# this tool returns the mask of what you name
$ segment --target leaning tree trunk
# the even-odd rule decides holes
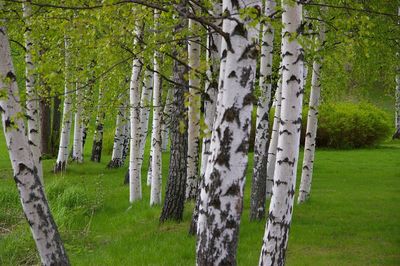
[[[124,132],[123,134],[124,126],[124,112],[125,112],[124,108],[124,104],[121,104],[118,111],[116,121],[116,126],[113,145],[112,155],[111,160],[106,167],[111,168],[118,168],[122,166],[123,164],[122,160],[123,146],[124,137],[123,139]]]
[[[277,152],[278,146],[278,139],[280,127],[281,110],[282,94],[282,66],[279,71],[279,78],[275,95],[275,110],[271,138],[268,149],[267,162],[267,167],[266,190],[266,197],[267,199],[271,198],[272,194],[272,189],[274,181],[274,175],[276,159]]]
[[[57,152],[57,146],[59,142],[60,134],[60,128],[61,116],[60,107],[61,101],[60,97],[56,96],[53,99],[52,121],[51,141],[50,142],[52,155],[55,156]]]
[[[100,83],[99,92],[99,96],[98,100],[97,113],[95,125],[95,130],[93,140],[92,150],[91,157],[91,161],[98,162],[102,161],[101,160],[102,146],[103,141],[104,121],[105,117],[105,113],[103,110],[103,105],[102,107],[103,99],[103,89],[101,84]]]
[[[72,115],[71,111],[72,107],[72,96],[70,90],[71,83],[70,82],[70,74],[69,76],[71,66],[69,50],[69,38],[64,36],[65,54],[65,84],[63,110],[62,126],[61,133],[60,142],[56,164],[54,168],[54,172],[58,172],[65,171],[68,159],[68,150],[72,120]]]
[[[143,66],[140,58],[134,58],[133,61],[132,73],[130,85],[130,140],[129,173],[129,179],[130,195],[129,199],[131,203],[138,200],[142,199],[142,187],[140,171],[140,151],[139,153],[140,145],[140,89],[139,85],[140,81],[140,74]],[[136,37],[134,42],[134,46],[138,45],[138,41],[141,37],[142,31],[138,25],[135,33]]]
[[[152,166],[151,184],[150,203],[151,206],[161,204],[161,193],[162,171],[162,152],[161,148],[162,144],[161,132],[162,114],[161,97],[162,93],[161,88],[160,63],[160,55],[158,52],[154,52],[154,74],[153,97],[153,112],[152,137],[153,141],[152,142],[153,146],[151,148],[153,151],[151,164]],[[154,15],[155,27],[158,28],[159,12],[155,11]]]
[[[30,148],[32,152],[33,156],[34,164],[38,171],[38,175],[43,185],[43,174],[41,158],[40,141],[40,134],[38,96],[37,92],[35,89],[34,66],[32,59],[32,48],[33,44],[31,36],[31,17],[32,13],[30,1],[24,1],[23,4],[23,18],[24,18],[26,27],[24,32],[25,48],[25,62],[26,66],[25,70],[26,80],[25,78],[26,90],[26,113],[28,120],[27,124],[28,126],[28,136]]]
[[[319,56],[314,59],[313,65],[311,89],[309,105],[307,125],[305,140],[304,153],[300,189],[299,187],[298,203],[304,202],[308,198],[310,194],[313,171],[315,152],[316,144],[317,128],[318,120],[318,109],[320,98],[321,88],[321,84],[320,79],[322,58]],[[322,23],[320,27],[319,42],[321,46],[320,50],[322,49],[325,41],[325,29]]]
[[[284,1],[282,4],[282,22],[283,26],[282,33],[282,94],[281,125],[279,131],[278,145],[279,149],[276,160],[272,198],[270,203],[269,212],[259,263],[261,265],[284,265],[287,246],[292,215],[295,190],[297,164],[299,152],[301,121],[303,91],[303,51],[298,42],[298,30],[301,25],[302,13],[302,5],[297,2],[289,3]]]
[[[196,73],[200,66],[201,38],[197,36],[199,33],[199,26],[195,21],[190,19],[189,22],[189,32],[193,35],[188,42],[188,46],[189,76],[189,90],[188,99],[189,103],[188,108],[188,147],[187,172],[186,199],[195,199],[196,195],[199,178],[199,152],[200,130],[200,94],[199,96],[200,79]]]
[[[274,30],[271,23],[264,23],[262,31],[261,58],[260,61],[260,76],[259,81],[260,93],[261,95],[258,101],[257,111],[256,132],[254,151],[254,162],[251,195],[250,220],[264,220],[265,214],[266,187],[267,171],[268,147],[269,137],[269,113],[271,96],[272,78],[272,69]],[[273,16],[275,12],[275,8],[276,4],[274,0],[268,0],[265,4],[265,15],[269,17]]]
[[[201,163],[200,170],[200,178],[196,194],[196,203],[193,212],[189,232],[190,235],[195,235],[197,232],[197,224],[200,199],[201,182],[204,178],[208,157],[210,153],[211,133],[213,126],[216,111],[216,107],[218,91],[218,77],[220,61],[221,41],[221,36],[211,28],[208,28],[206,56],[207,66],[207,73],[206,71],[207,78],[205,82],[205,92],[206,96],[204,100],[204,120],[206,127],[203,138],[202,143]],[[214,3],[213,15],[217,16],[221,16],[221,3]],[[222,20],[214,21],[214,24],[220,27],[222,26]]]
[[[42,265],[69,265],[69,261],[66,253],[56,225],[52,216],[34,161],[36,160],[30,148],[29,140],[25,132],[25,124],[22,118],[23,113],[20,104],[17,82],[11,57],[11,53],[8,38],[6,34],[6,28],[0,24],[0,78],[0,88],[1,94],[5,97],[0,97],[0,111],[2,118],[2,123],[14,175],[14,179],[18,189],[23,211],[30,227],[41,261]]]
[[[82,163],[83,161],[83,130],[82,107],[82,103],[83,97],[81,88],[79,87],[77,82],[76,86],[77,90],[76,91],[76,106],[74,124],[74,132],[73,147],[72,160],[77,162],[78,163]]]
[[[173,61],[173,78],[175,82],[174,89],[173,104],[174,108],[171,114],[171,122],[170,127],[171,141],[170,152],[169,173],[166,188],[166,195],[160,219],[160,223],[170,219],[181,221],[183,217],[187,171],[187,144],[188,140],[187,133],[187,119],[186,121],[187,111],[184,103],[185,101],[185,95],[188,91],[187,81],[185,79],[188,71],[187,67],[176,60]],[[181,57],[185,53],[181,50],[177,50],[181,47],[185,48],[186,42],[181,40],[177,42],[173,52],[175,58]],[[174,32],[176,35],[185,29],[187,25],[184,20],[180,20],[175,27]],[[181,3],[178,8],[185,10]]]
[[[251,115],[254,98],[253,92],[258,54],[257,39],[259,30],[248,23],[254,19],[238,15],[242,8],[252,8],[261,10],[261,1],[247,0],[239,1],[223,0],[223,13],[231,14],[232,20],[224,20],[223,29],[229,36],[230,43],[222,54],[226,54],[225,75],[221,86],[223,88],[217,103],[217,112],[211,139],[210,155],[208,161],[205,175],[200,194],[200,205],[198,222],[197,265],[236,265],[236,254],[241,213],[243,209],[243,197],[245,176],[248,160],[248,150],[251,122]]]

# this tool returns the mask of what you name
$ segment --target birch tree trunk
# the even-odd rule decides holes
[[[187,131],[187,119],[186,121],[187,111],[184,103],[185,101],[185,95],[188,91],[187,81],[185,79],[188,71],[187,67],[176,60],[173,61],[173,78],[175,82],[174,89],[173,105],[174,107],[171,117],[171,123],[170,127],[171,131],[171,143],[170,152],[169,173],[166,188],[166,195],[160,219],[160,223],[170,219],[181,221],[183,217],[186,187],[187,167],[187,145],[188,140]],[[179,40],[174,48],[173,55],[176,58],[181,58],[184,53],[183,51],[177,49],[187,49],[186,44],[186,40]],[[175,25],[174,34],[179,34],[187,27],[187,23],[182,19]],[[179,3],[177,8],[181,9],[182,12],[186,12],[186,8],[183,3]]]
[[[189,32],[195,37],[191,37],[188,42],[188,46],[189,76],[189,95],[188,99],[189,103],[188,110],[188,147],[187,172],[186,199],[195,199],[196,195],[199,177],[199,147],[200,125],[200,97],[198,88],[200,87],[200,78],[197,76],[196,71],[200,66],[201,38],[196,36],[199,34],[198,24],[189,18]]]
[[[229,34],[230,44],[222,54],[226,53],[225,75],[222,83],[223,90],[217,104],[217,114],[211,139],[210,155],[208,161],[203,185],[201,189],[198,224],[197,257],[197,265],[236,265],[236,254],[241,213],[243,208],[243,196],[245,176],[248,160],[248,147],[251,124],[251,114],[254,98],[253,91],[258,53],[257,49],[258,29],[248,25],[250,18],[244,18],[239,15],[240,10],[246,8],[254,8],[260,14],[261,6],[261,1],[239,1],[223,0],[223,13],[230,14],[231,18],[223,20],[223,31]]]
[[[196,203],[193,211],[192,218],[189,230],[189,234],[194,235],[197,233],[197,224],[200,201],[200,193],[202,180],[204,179],[207,162],[210,152],[211,134],[213,127],[214,120],[216,112],[216,107],[218,91],[218,78],[220,60],[221,42],[221,36],[210,28],[208,28],[206,56],[207,66],[207,73],[206,71],[207,78],[205,82],[205,94],[207,95],[204,101],[204,119],[206,127],[203,138],[202,145],[200,176],[200,181],[197,188]],[[221,16],[221,4],[219,1],[213,5],[213,15],[217,16]],[[222,27],[222,20],[218,20],[214,22],[216,26]]]
[[[262,247],[259,264],[262,265],[284,265],[287,246],[292,215],[295,190],[296,176],[296,168],[298,160],[300,137],[303,90],[303,51],[297,40],[298,29],[301,25],[302,15],[302,5],[297,2],[282,2],[282,22],[283,26],[282,33],[282,101],[281,118],[278,141],[278,147],[274,177],[273,192],[269,209],[269,214]]]
[[[26,25],[24,33],[25,47],[25,62],[26,66],[25,70],[26,98],[26,112],[28,120],[28,133],[29,145],[33,155],[34,164],[37,169],[40,180],[43,185],[43,174],[41,158],[39,126],[39,115],[38,96],[35,89],[34,66],[32,59],[32,50],[33,42],[31,36],[31,19],[32,13],[30,1],[23,1],[23,17]]]
[[[280,77],[278,81],[276,94],[275,95],[275,111],[272,130],[271,139],[269,145],[267,159],[268,157],[267,164],[267,168],[266,189],[266,197],[267,199],[271,198],[272,194],[272,189],[274,181],[274,175],[276,159],[278,144],[278,139],[280,127],[281,112],[282,92],[282,66],[279,71],[279,75]]]
[[[166,88],[168,89],[166,102],[164,107],[162,125],[162,130],[161,128],[162,136],[162,150],[163,152],[167,151],[169,139],[170,118],[171,114],[172,106],[172,99],[173,95],[172,94],[173,90]]]
[[[103,99],[103,89],[101,84],[100,83],[99,92],[99,96],[98,100],[97,113],[95,125],[95,130],[93,140],[91,159],[91,161],[98,162],[102,161],[101,160],[102,147],[103,139],[103,133],[104,125],[105,113],[103,110],[103,105],[102,107]]]
[[[396,70],[396,82],[395,101],[395,123],[396,131],[394,135],[393,134],[393,139],[400,139],[400,64],[399,64]],[[398,59],[400,59],[400,51],[398,51],[397,54],[396,53]],[[400,5],[398,8],[398,16],[400,17]],[[400,25],[400,19],[398,21],[398,25]]]
[[[130,123],[131,127],[130,134],[130,150],[129,171],[130,197],[129,199],[131,203],[138,200],[142,199],[142,190],[140,170],[140,151],[139,153],[140,145],[140,86],[140,75],[142,68],[142,63],[139,58],[134,58],[133,61],[132,73],[130,87]],[[140,39],[142,34],[141,30],[138,25],[135,31],[136,37],[134,42],[134,46],[138,45],[138,39]]]
[[[161,78],[159,73],[160,71],[160,56],[158,52],[154,52],[154,74],[153,97],[153,118],[152,133],[153,145],[151,148],[153,151],[151,164],[152,166],[151,185],[150,204],[151,206],[161,204],[161,192],[162,170],[162,153],[161,146],[162,142],[161,135],[162,111],[161,100]],[[155,28],[158,28],[159,12],[155,10],[154,14]]]
[[[4,92],[4,97],[0,97],[0,111],[2,118],[2,123],[8,151],[12,166],[15,180],[18,189],[23,211],[30,227],[41,261],[42,265],[69,265],[69,261],[67,256],[56,225],[51,214],[37,170],[33,157],[34,157],[29,144],[29,140],[25,132],[25,125],[23,119],[18,92],[18,87],[11,57],[10,47],[8,38],[6,34],[6,28],[2,25],[4,22],[0,20],[0,78],[0,91]]]
[[[58,172],[65,171],[68,159],[68,150],[72,120],[72,115],[71,111],[72,107],[72,96],[70,92],[70,85],[71,87],[70,78],[70,72],[71,64],[70,60],[71,60],[69,52],[69,38],[65,36],[64,38],[65,52],[64,50],[65,56],[65,82],[63,110],[62,127],[61,131],[60,142],[56,164],[54,168],[54,172]]]
[[[266,187],[267,171],[268,147],[269,137],[269,109],[271,97],[272,77],[273,42],[274,40],[274,29],[270,23],[264,23],[262,31],[261,58],[260,63],[260,76],[259,81],[260,93],[261,95],[258,102],[257,111],[256,131],[254,151],[254,161],[251,196],[250,220],[264,220],[265,214]],[[272,0],[265,1],[265,15],[271,17],[275,12],[276,3]]]
[[[142,90],[140,104],[141,107],[140,112],[140,148],[139,153],[140,151],[139,165],[140,163],[139,169],[143,169],[142,168],[144,156],[144,152],[147,139],[150,111],[150,107],[152,98],[153,90],[153,74],[150,70],[145,70],[144,78]],[[140,171],[141,176],[141,170]]]
[[[122,158],[123,148],[123,144],[124,138],[123,140],[124,120],[124,104],[121,104],[119,108],[116,120],[116,125],[114,139],[112,154],[111,160],[106,167],[111,168],[118,168],[122,166],[123,164]]]
[[[314,159],[315,155],[316,141],[318,121],[318,108],[320,99],[321,87],[320,77],[322,60],[321,56],[317,56],[314,60],[312,70],[312,77],[310,98],[309,105],[307,125],[305,140],[303,163],[302,170],[301,181],[299,190],[298,201],[299,204],[307,200],[310,194],[313,171]],[[324,25],[320,25],[319,43],[323,46],[325,39],[325,30]],[[323,48],[321,46],[320,50]]]
[[[76,86],[77,90],[76,91],[76,109],[74,121],[74,130],[73,149],[72,160],[77,162],[78,163],[82,163],[83,161],[83,131],[82,110],[82,102],[83,98],[82,91],[79,87],[77,82]]]

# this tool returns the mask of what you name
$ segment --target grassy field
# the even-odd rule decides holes
[[[295,206],[287,260],[287,265],[400,265],[400,142],[392,143],[373,149],[337,151],[331,150],[318,150],[316,155],[315,172],[311,200],[302,206]],[[126,168],[115,170],[106,170],[105,166],[109,159],[106,155],[101,164],[92,163],[87,159],[83,165],[70,164],[66,175],[53,175],[51,171],[54,160],[44,160],[46,190],[53,213],[60,230],[71,261],[73,265],[194,265],[195,257],[195,239],[187,234],[193,203],[187,203],[185,210],[184,221],[180,223],[169,222],[161,225],[158,222],[161,207],[149,208],[149,190],[143,177],[144,191],[143,200],[130,206],[128,199],[128,188],[122,184]],[[4,139],[0,132],[0,265],[27,265],[38,264],[38,260],[29,229],[23,217],[14,183],[11,178],[11,171],[4,143]],[[248,218],[250,183],[251,177],[249,172],[245,194],[245,210],[243,214],[239,240],[238,265],[257,265],[265,223],[250,223]],[[168,168],[168,152],[163,157],[163,181],[165,185]],[[89,158],[89,147],[86,147],[85,158]],[[145,178],[146,169],[142,169]]]

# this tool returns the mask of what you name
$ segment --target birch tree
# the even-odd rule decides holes
[[[70,40],[68,36],[64,36],[64,45],[65,63],[64,74],[65,72],[64,90],[64,94],[63,113],[61,134],[60,138],[60,142],[56,164],[54,168],[54,172],[65,171],[68,160],[68,148],[69,144],[71,127],[72,123],[72,115],[71,111],[72,107],[72,96],[70,92],[70,85],[71,87],[70,79],[71,61],[69,48],[70,44]]]
[[[312,68],[312,73],[311,90],[310,97],[306,132],[305,141],[303,162],[300,187],[299,190],[298,203],[302,203],[308,198],[310,194],[313,171],[315,153],[318,119],[318,108],[320,99],[321,89],[321,85],[320,76],[321,72],[322,56],[317,54],[314,60]],[[320,26],[320,31],[318,41],[321,46],[318,52],[322,51],[325,40],[325,28],[322,23]]]
[[[276,159],[278,144],[278,140],[280,124],[281,113],[282,91],[282,65],[279,72],[279,78],[275,95],[274,106],[275,104],[275,111],[273,120],[273,124],[270,142],[269,143],[268,152],[267,159],[268,157],[267,164],[266,191],[266,197],[267,199],[271,198],[272,194],[272,190],[274,179],[274,175]]]
[[[271,96],[272,78],[272,68],[273,50],[274,30],[271,23],[264,23],[262,30],[261,52],[260,67],[260,75],[259,79],[260,97],[258,101],[257,110],[256,131],[254,151],[254,160],[251,196],[250,219],[253,220],[262,220],[265,216],[266,183],[267,175],[268,143],[269,141],[269,109]],[[265,1],[265,15],[270,18],[275,12],[276,3],[272,0]]]
[[[161,133],[162,114],[161,97],[161,87],[160,66],[160,56],[157,50],[154,54],[154,65],[153,63],[154,71],[153,100],[153,114],[152,137],[152,152],[153,150],[151,165],[152,170],[151,177],[151,182],[150,205],[161,204],[161,192],[162,170],[161,164],[162,162],[162,153],[161,146],[162,142]],[[154,14],[155,28],[158,28],[159,18],[159,12],[155,10]]]
[[[124,113],[125,111],[124,104],[120,104],[120,106],[118,110],[116,121],[116,125],[114,137],[113,147],[111,160],[106,167],[111,168],[118,168],[122,166],[123,164],[122,155],[123,157],[123,145],[124,137],[123,139],[124,131],[124,122],[125,124]]]
[[[99,91],[98,102],[96,119],[95,126],[95,133],[94,131],[92,150],[91,157],[91,161],[98,162],[100,162],[101,158],[103,140],[104,122],[105,117],[105,113],[103,110],[103,89],[101,83],[99,86]]]
[[[37,169],[39,177],[43,185],[43,174],[41,158],[39,126],[39,115],[38,96],[37,92],[35,88],[34,65],[32,58],[32,51],[33,41],[31,35],[31,21],[32,11],[31,7],[30,0],[28,0],[23,2],[23,17],[25,21],[25,29],[24,33],[25,47],[25,73],[26,95],[27,96],[26,103],[26,114],[28,118],[28,136],[30,148],[32,152],[33,156],[34,164]]]
[[[254,100],[253,91],[258,53],[257,46],[258,29],[248,23],[254,20],[254,16],[259,16],[261,9],[261,1],[239,1],[223,0],[223,14],[230,14],[230,18],[223,21],[223,31],[229,35],[229,42],[222,54],[226,59],[226,63],[220,67],[225,67],[225,74],[220,87],[224,87],[217,102],[217,113],[211,138],[210,154],[208,161],[204,181],[201,189],[197,236],[197,265],[236,265],[236,252],[238,241],[238,233],[243,205],[243,194],[246,168],[248,161],[248,146],[251,123],[251,112]],[[240,16],[239,12],[246,8],[252,14],[253,19],[247,16]]]
[[[398,138],[396,139],[400,139],[400,64],[397,65],[396,73],[395,82],[396,80],[395,100],[395,123],[396,131],[394,135],[393,134],[393,139]],[[399,48],[397,48],[398,50],[396,54],[397,59],[399,59],[400,57],[400,53]],[[400,18],[400,5],[398,8],[398,15]],[[399,17],[398,24],[399,26],[400,24],[400,19]],[[399,43],[399,38],[397,38],[397,43]]]
[[[188,99],[189,103],[188,108],[188,147],[187,172],[186,199],[195,199],[196,195],[199,176],[199,147],[200,125],[200,97],[198,88],[200,87],[200,78],[198,77],[196,72],[200,66],[200,58],[201,46],[200,48],[201,38],[198,37],[199,31],[199,27],[197,23],[191,19],[189,19],[189,30],[193,37],[190,37],[188,43],[189,78],[189,95]]]
[[[174,82],[173,95],[173,109],[171,115],[171,122],[170,126],[171,132],[170,160],[169,165],[169,172],[166,187],[165,199],[160,219],[160,223],[170,219],[181,221],[183,217],[184,204],[185,200],[187,165],[187,145],[188,140],[187,131],[187,119],[186,121],[187,111],[185,105],[185,95],[188,91],[188,85],[185,79],[188,71],[187,66],[181,63],[184,52],[183,49],[186,50],[186,40],[177,40],[177,44],[174,48],[172,55],[180,60],[173,60],[173,78]],[[174,35],[179,34],[188,26],[184,19],[180,19],[176,24],[174,30]],[[184,0],[175,7],[182,12],[187,12]]]
[[[76,83],[76,103],[74,123],[74,136],[73,141],[72,160],[77,162],[78,163],[82,163],[83,161],[83,132],[84,128],[82,116],[82,108],[83,92],[81,88],[79,88],[79,83]]]
[[[142,190],[139,159],[140,155],[139,149],[140,147],[140,134],[139,130],[140,124],[140,74],[143,66],[140,58],[136,57],[133,61],[132,73],[130,87],[130,123],[131,127],[130,134],[129,178],[130,190],[130,203],[142,199]],[[139,45],[139,41],[142,36],[142,31],[141,26],[137,26],[135,34],[134,46]]]
[[[14,178],[18,189],[23,211],[30,227],[41,261],[42,265],[69,265],[69,261],[66,253],[59,233],[49,208],[33,157],[28,138],[25,132],[25,124],[22,118],[23,116],[18,93],[18,87],[15,73],[11,57],[11,52],[8,38],[4,24],[4,21],[0,20],[0,111],[2,118],[2,124],[6,141],[7,147],[13,170]],[[0,11],[3,5],[0,1]]]
[[[299,44],[297,35],[301,26],[302,14],[302,5],[294,1],[282,1],[282,22],[283,26],[282,33],[282,104],[277,154],[274,177],[273,191],[269,209],[269,214],[263,241],[259,264],[262,265],[284,265],[293,208],[296,178],[296,170],[297,166],[300,140],[301,119],[303,91],[303,50]]]

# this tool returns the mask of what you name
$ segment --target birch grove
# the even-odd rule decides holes
[[[9,154],[13,170],[14,178],[18,191],[23,211],[27,220],[43,265],[69,265],[69,261],[56,225],[53,219],[34,161],[28,138],[26,135],[24,122],[21,115],[22,111],[19,98],[17,81],[11,57],[11,52],[6,29],[3,25],[0,25],[0,89],[5,97],[0,97],[0,111],[2,118],[2,124]],[[0,24],[4,24],[1,19]]]
[[[282,92],[281,113],[279,134],[273,186],[268,218],[259,263],[261,265],[284,265],[287,246],[292,215],[295,190],[297,165],[299,152],[301,121],[303,90],[303,51],[298,41],[298,30],[301,24],[302,18],[302,5],[297,2],[293,3],[282,2],[282,22],[283,26],[282,33]]]

